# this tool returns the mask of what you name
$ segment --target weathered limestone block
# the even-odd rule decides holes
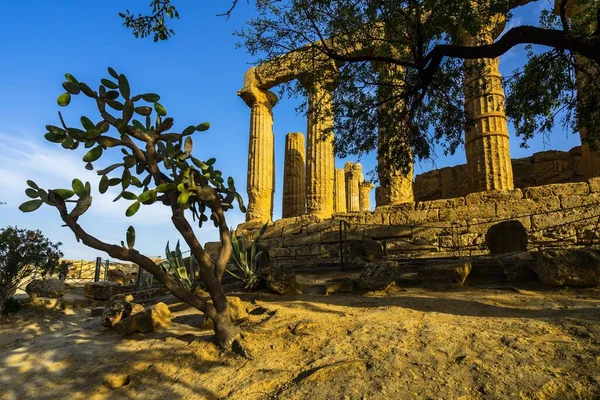
[[[295,274],[292,267],[286,263],[270,263],[269,265],[262,268],[262,272],[267,288],[278,294],[296,293],[298,292]]]
[[[553,196],[547,197],[540,197],[533,199],[527,199],[517,200],[499,203],[496,204],[496,216],[499,218],[511,218],[531,215],[532,214],[543,213],[558,210],[561,208],[561,203],[559,197]]]
[[[461,206],[448,210],[440,210],[440,219],[446,221],[457,221],[477,219],[490,219],[495,217],[496,213],[496,205],[493,203],[481,203],[483,204]]]
[[[361,260],[366,261],[373,262],[381,260],[383,257],[383,248],[380,242],[373,240],[353,240],[345,242],[345,249],[344,254],[349,258],[357,258]]]
[[[360,211],[360,184],[363,179],[361,170],[356,166],[361,164],[355,164],[351,162],[347,162],[344,167],[346,183],[347,212],[356,212]]]
[[[453,260],[445,261],[437,260],[427,261],[424,266],[420,267],[418,270],[418,276],[419,280],[426,284],[446,284],[462,286],[471,271],[472,266],[470,260],[467,259],[463,260]]]
[[[373,239],[395,238],[406,237],[410,237],[412,233],[412,229],[410,225],[389,225],[385,226],[364,227],[364,236]]]
[[[345,174],[344,169],[335,169],[335,194],[334,192],[335,204],[334,211],[337,213],[344,213],[347,211],[346,188]]]
[[[505,97],[502,84],[502,77],[499,71],[499,58],[465,61],[470,66],[484,64],[484,68],[468,74],[465,79],[465,110],[474,121],[474,125],[467,129],[465,140],[466,157],[470,180],[470,188],[472,192],[495,190],[512,190],[514,186],[512,167],[509,149],[509,136],[504,108],[504,101]],[[475,37],[467,37],[467,45],[488,44],[494,41],[492,31],[495,27],[489,26],[488,30]]]
[[[460,206],[464,206],[466,203],[465,197],[455,197],[457,198],[442,199],[438,200],[418,202],[416,205],[416,210],[442,209],[442,210],[454,208]]]
[[[563,249],[565,250],[543,250],[538,252],[537,263],[534,271],[538,274],[538,279],[544,284],[552,286],[565,286],[588,287],[597,286],[600,282],[600,256],[594,252],[587,250]]]
[[[580,207],[585,206],[597,206],[600,213],[600,194],[591,194],[586,196],[568,195],[560,196],[560,203],[562,208],[565,209]]]
[[[144,311],[148,314],[152,322],[153,329],[158,330],[165,329],[169,327],[171,323],[172,314],[168,306],[164,302],[160,302],[149,307]]]
[[[429,223],[436,222],[440,221],[440,209],[430,209],[428,210],[415,210],[408,214],[408,218],[407,223],[410,225],[421,225]]]
[[[283,195],[282,218],[294,217],[304,215],[306,207],[305,200],[305,189],[306,185],[305,168],[305,150],[304,137],[300,132],[286,134],[286,140],[284,170]]]
[[[371,211],[370,200],[370,195],[372,188],[373,190],[374,185],[370,182],[363,181],[359,187],[359,208],[361,212],[366,211]]]
[[[307,138],[306,175],[306,201],[307,213],[324,218],[330,218],[334,211],[334,181],[335,169],[333,147],[333,99],[332,92],[328,86],[332,81],[335,74],[331,71],[322,71],[317,75],[319,79],[311,78],[303,82],[309,82],[308,89]]]
[[[590,191],[589,185],[585,182],[578,182],[574,183],[570,183],[556,184],[547,185],[552,191],[554,195],[558,196],[563,195],[588,195]]]
[[[57,298],[61,297],[67,293],[68,291],[66,284],[62,281],[52,278],[54,279],[34,279],[26,286],[25,290],[31,299],[38,297],[53,298]]]
[[[266,222],[271,220],[273,208],[274,180],[274,144],[272,107],[277,103],[277,96],[273,93],[254,86],[247,86],[237,93],[251,109],[251,116],[249,142],[247,190],[248,196],[248,204],[246,216],[246,221],[256,221]]]
[[[458,166],[441,168],[440,170],[441,197],[446,198],[461,197],[465,196],[471,192],[470,187],[470,180],[467,165],[456,165]]]
[[[395,284],[399,276],[399,272],[398,263],[391,261],[384,261],[382,262],[370,263],[364,266],[358,281],[358,288],[362,291],[373,291],[384,290]]]
[[[283,240],[283,247],[302,246],[306,246],[312,244],[321,243],[321,236],[320,232],[310,234],[304,233],[296,234],[298,235],[285,236]]]
[[[350,278],[335,278],[325,282],[325,295],[336,293],[352,293],[354,289],[354,281]]]
[[[554,195],[551,187],[547,185],[543,186],[538,186],[523,188],[522,191],[525,199],[533,199],[549,197]]]
[[[519,200],[523,198],[523,193],[519,188],[514,190],[506,191],[494,191],[473,193],[469,194],[465,197],[467,206],[473,206],[483,204],[495,203],[505,201],[515,200]]]
[[[414,197],[415,201],[428,201],[442,198],[442,193],[441,176],[439,170],[432,170],[416,176],[413,188]]]
[[[119,293],[121,285],[115,282],[107,281],[101,281],[88,283],[84,286],[84,293],[85,297],[100,300],[108,300],[112,296]]]
[[[596,177],[598,178],[591,178],[587,181],[589,185],[590,191],[590,192],[595,193],[596,193],[600,192],[600,178]]]

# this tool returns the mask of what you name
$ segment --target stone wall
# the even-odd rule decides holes
[[[321,220],[314,216],[304,216],[278,220],[271,224],[260,243],[269,249],[272,258],[275,262],[292,264],[295,268],[340,265],[340,224],[345,225],[342,234],[346,243],[358,240],[379,243],[384,251],[384,259],[391,260],[432,257],[450,257],[489,254],[485,243],[485,235],[490,227],[502,221],[519,220],[527,231],[529,251],[544,247],[588,245],[600,215],[600,178],[594,178],[584,182],[548,185],[521,189],[505,192],[480,192],[457,198],[411,203],[378,208],[373,212],[362,212],[335,214],[332,219]],[[249,238],[255,237],[259,227],[246,224],[238,226],[238,233],[244,233]],[[600,240],[596,235],[595,244]]]
[[[521,188],[559,183],[579,182],[584,180],[581,162],[581,147],[577,146],[567,152],[554,150],[535,153],[529,157],[511,160],[512,164],[515,188]],[[470,191],[467,164],[447,167],[417,175],[413,186],[415,201],[422,201],[460,197],[465,197]]]

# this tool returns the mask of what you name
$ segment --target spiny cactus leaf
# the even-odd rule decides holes
[[[83,127],[86,131],[91,129],[95,129],[96,127],[96,126],[90,119],[85,116],[82,116],[80,119],[81,123]]]
[[[82,82],[80,82],[79,85],[80,88],[83,93],[87,96],[92,98],[96,98],[97,96],[97,94],[86,84]]]
[[[129,185],[131,182],[132,177],[130,172],[129,169],[125,168],[122,175],[121,180],[122,185],[123,189],[126,189]]]
[[[207,169],[209,167],[205,163],[198,159],[194,157],[191,158],[191,159],[194,164],[195,165],[199,168],[203,170]]]
[[[22,212],[31,212],[36,210],[43,204],[43,200],[31,200],[26,202],[25,202],[20,205],[19,208]]]
[[[35,198],[39,197],[38,192],[37,190],[31,188],[27,188],[25,191],[26,195],[31,198]]]
[[[102,154],[103,151],[101,146],[96,146],[85,154],[83,158],[84,163],[85,162],[93,162],[100,158]]]
[[[146,129],[144,125],[138,120],[137,119],[133,119],[132,124],[135,128],[140,130],[145,131]]]
[[[186,137],[184,144],[184,151],[187,153],[191,153],[193,146],[193,142],[191,137]]]
[[[91,184],[88,182],[86,182],[84,186],[85,190],[85,195],[88,196],[91,194]]]
[[[156,191],[152,189],[144,192],[138,197],[138,201],[145,203],[156,199]]]
[[[109,88],[110,89],[117,89],[119,88],[117,84],[107,79],[101,79],[101,84]]]
[[[130,99],[125,102],[123,110],[123,119],[126,123],[127,122],[132,118],[134,110],[133,103]]]
[[[86,163],[85,168],[87,170],[91,170],[89,171],[93,170],[93,166],[92,163],[88,163],[90,162]]]
[[[121,142],[117,139],[110,137],[101,137],[97,139],[97,143],[102,146],[105,147],[109,148],[114,147],[120,144]]]
[[[235,188],[234,183],[234,179],[232,177],[228,177],[228,187],[231,188]]]
[[[65,92],[58,97],[57,100],[58,105],[62,107],[66,106],[70,103],[71,99],[71,95],[69,92]]]
[[[152,93],[147,93],[142,95],[142,99],[145,101],[149,102],[154,103],[160,100],[160,96],[158,94]]]
[[[105,175],[103,175],[99,183],[99,191],[102,195],[103,194],[108,190],[109,184],[109,180],[107,176]]]
[[[142,100],[142,95],[140,94],[137,95],[132,97],[131,100],[134,102],[136,102],[140,100],[141,98]]]
[[[110,125],[108,121],[101,121],[97,126],[97,127],[102,133],[106,133],[110,128]]]
[[[87,193],[85,189],[84,185],[81,180],[80,180],[76,178],[72,180],[72,187],[74,192],[80,197],[84,197]]]
[[[193,134],[196,130],[195,126],[191,125],[182,131],[182,135],[186,136],[189,135]]]
[[[77,142],[74,141],[73,138],[69,137],[66,137],[62,142],[61,144],[63,148],[68,149],[73,149],[74,145],[76,147]]]
[[[133,226],[129,226],[127,230],[126,237],[127,241],[127,245],[129,249],[133,249],[133,248],[135,245],[136,234],[135,230]]]
[[[159,103],[160,102],[155,102],[154,104],[154,108],[156,112],[159,116],[165,116],[167,113],[166,108]]]
[[[215,158],[211,158],[209,159],[205,162],[208,166],[212,166],[216,161],[216,159]]]
[[[87,139],[94,139],[102,134],[102,133],[99,129],[93,128],[84,133],[84,137]]]
[[[60,143],[63,141],[64,137],[65,136],[59,136],[51,132],[47,132],[44,136],[45,139],[51,142],[56,143]]]
[[[119,77],[119,75],[113,68],[109,67],[107,69],[109,73],[114,79],[118,79]]]
[[[124,164],[126,168],[130,168],[134,166],[136,162],[135,161],[135,157],[131,155],[128,155],[123,158]]]
[[[34,189],[39,189],[39,187],[35,182],[31,180],[27,180],[26,182],[28,186],[29,186]]]
[[[127,191],[123,191],[120,196],[127,200],[138,200],[138,196],[131,192]]]
[[[109,90],[111,91],[107,91],[104,95],[105,98],[109,100],[114,100],[118,98],[119,96],[119,92],[115,90]]]
[[[176,187],[177,186],[173,183],[169,183],[167,184],[161,184],[159,185],[154,189],[158,192],[162,192],[160,193],[166,192],[170,190],[174,190]]]
[[[125,121],[119,118],[115,121],[115,125],[118,131],[122,134],[127,134],[127,125]]]
[[[205,131],[209,129],[210,128],[210,124],[209,122],[205,122],[200,124],[195,127],[196,131]]]
[[[118,78],[118,86],[122,96],[126,99],[129,99],[130,95],[130,86],[128,81],[125,75],[124,74],[120,74]]]
[[[79,94],[81,90],[79,86],[78,85],[71,82],[65,81],[62,85],[65,90],[71,94],[75,95]]]
[[[56,135],[64,136],[66,133],[67,132],[63,129],[53,125],[46,125],[46,129],[50,132]]]
[[[131,217],[132,216],[139,210],[140,206],[141,203],[138,201],[136,201],[128,207],[125,214],[127,217]]]
[[[74,196],[75,194],[75,192],[71,190],[67,189],[53,189],[52,191],[57,195],[63,199],[66,200]]]
[[[150,130],[152,128],[150,116],[146,116],[146,118],[145,125],[147,130]]]
[[[121,103],[115,100],[108,100],[107,98],[106,102],[110,107],[118,111],[122,111],[124,107],[125,106]]]
[[[121,179],[119,178],[112,178],[110,179],[109,180],[109,186],[115,186],[121,183]]]
[[[68,73],[67,73],[64,75],[66,80],[71,83],[78,85],[79,83],[77,79],[72,75]]]
[[[148,106],[140,106],[134,108],[135,113],[136,113],[143,116],[149,116],[152,112],[152,108]]]
[[[189,199],[189,192],[185,191],[184,191],[179,195],[177,200],[178,204],[182,205],[187,203]]]

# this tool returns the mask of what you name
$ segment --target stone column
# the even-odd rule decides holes
[[[333,102],[332,94],[328,87],[333,80],[334,74],[328,71],[324,72],[302,79],[302,83],[308,88],[307,138],[306,177],[306,196],[307,214],[316,215],[322,218],[328,218],[332,216],[334,209],[334,179],[335,171],[333,147],[333,127],[334,123],[332,106]]]
[[[344,213],[347,211],[346,188],[345,172],[344,169],[335,169],[335,190],[334,194],[335,200],[335,204],[334,211],[337,213]]]
[[[373,67],[378,73],[379,84],[378,91],[378,98],[381,105],[378,108],[378,148],[377,157],[380,186],[376,188],[376,206],[384,206],[404,203],[414,201],[412,184],[413,176],[412,149],[410,143],[410,132],[406,121],[401,118],[403,109],[403,105],[401,88],[404,78],[404,72],[402,67],[374,62]],[[391,162],[392,155],[399,155],[404,153],[409,160],[405,168],[399,168],[396,163]]]
[[[466,61],[466,66],[484,65],[483,69],[477,68],[476,72],[468,73],[465,79],[465,110],[475,123],[466,131],[465,144],[467,164],[467,168],[470,178],[470,192],[496,190],[506,191],[514,189],[512,167],[509,149],[509,137],[504,106],[505,97],[501,80],[502,78],[498,68],[500,59],[483,59],[472,61]],[[470,37],[467,41],[467,45],[471,45],[494,42],[491,31],[475,39]]]
[[[302,133],[297,132],[295,133],[288,133],[286,136],[284,170],[282,216],[284,218],[300,216],[305,214],[305,148],[304,137]]]
[[[277,103],[277,96],[273,93],[254,86],[246,86],[237,93],[251,109],[248,161],[248,171],[247,182],[248,204],[246,216],[246,221],[255,221],[266,222],[272,220],[274,185],[274,144],[272,107]]]
[[[356,168],[354,163],[350,162],[346,162],[344,169],[346,181],[346,190],[347,208],[347,212],[356,212],[360,211],[360,192],[359,188],[362,181],[362,173],[360,168]]]
[[[370,182],[365,181],[360,184],[359,191],[359,205],[360,211],[371,211],[370,200],[370,193],[374,185]]]

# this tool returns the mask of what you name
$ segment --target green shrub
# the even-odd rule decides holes
[[[263,254],[263,251],[258,251],[258,244],[261,238],[267,230],[268,222],[260,230],[258,235],[252,244],[249,253],[244,247],[244,241],[245,239],[243,235],[237,236],[234,233],[232,228],[230,234],[232,245],[232,261],[237,273],[231,271],[229,265],[226,271],[231,275],[243,282],[246,290],[249,291],[255,290],[260,284],[262,279],[258,262]]]

